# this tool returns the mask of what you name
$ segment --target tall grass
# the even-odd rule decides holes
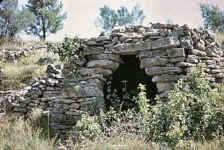
[[[0,60],[0,66],[5,74],[7,75],[6,79],[2,80],[0,87],[0,90],[9,90],[19,89],[24,87],[28,84],[30,80],[36,77],[40,77],[45,75],[46,67],[47,69],[47,64],[41,66],[37,63],[40,58],[43,58],[50,57],[50,58],[58,60],[58,58],[55,54],[48,52],[45,50],[36,50],[38,51],[34,51],[33,53],[26,57],[24,57],[19,60],[15,62],[1,62]],[[57,63],[59,63],[59,61],[54,62]]]
[[[54,141],[52,140],[48,140],[41,137],[41,131],[38,129],[33,129],[29,121],[25,121],[21,118],[19,118],[12,116],[4,116],[0,117],[0,150],[55,150]]]
[[[0,51],[3,50],[10,50],[8,51],[12,50],[13,51],[22,49],[26,48],[30,48],[35,45],[39,45],[44,43],[41,41],[31,41],[33,40],[26,41],[19,39],[17,40],[12,41],[0,40]]]

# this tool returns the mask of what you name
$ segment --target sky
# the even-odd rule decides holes
[[[95,21],[99,13],[99,9],[105,5],[109,6],[112,8],[117,9],[122,6],[128,7],[130,10],[134,5],[139,5],[143,10],[146,17],[144,21],[144,26],[152,22],[156,22],[165,23],[166,19],[170,19],[176,24],[181,24],[179,25],[187,24],[193,27],[198,27],[202,25],[202,16],[201,18],[199,3],[209,3],[214,4],[219,6],[219,7],[224,9],[224,0],[62,0],[64,7],[64,12],[67,12],[68,15],[67,18],[64,22],[64,28],[57,33],[52,35],[48,36],[47,40],[53,41],[57,41],[61,40],[66,36],[72,37],[76,35],[83,38],[88,38],[96,36],[102,31],[95,26]],[[22,4],[27,0],[21,0]]]

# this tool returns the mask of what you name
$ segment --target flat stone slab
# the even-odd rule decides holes
[[[103,52],[105,51],[103,45],[102,47],[98,46],[95,47],[91,46],[93,47],[84,48],[83,54],[86,55],[99,54],[105,53]]]
[[[97,74],[101,74],[105,76],[108,76],[112,74],[112,71],[107,69],[97,68],[81,68],[77,71],[83,76],[87,76]]]
[[[171,49],[167,49],[168,57],[172,57],[170,58],[175,57],[185,57],[185,55],[184,48],[173,48]]]
[[[113,61],[107,60],[95,60],[88,62],[86,66],[90,68],[100,68],[109,69],[113,71],[114,71],[119,67],[119,63]]]
[[[136,54],[140,51],[147,50],[152,50],[161,49],[174,48],[180,45],[180,41],[175,37],[169,37],[161,39],[160,39],[153,41],[149,42],[131,43],[121,44],[117,45],[112,48],[111,49],[112,53],[115,53],[125,55],[132,54]]]
[[[87,57],[91,60],[111,60],[116,62],[123,63],[123,62],[119,55],[115,54],[100,54],[96,55],[91,55]]]
[[[143,68],[147,68],[155,66],[166,66],[167,62],[168,64],[168,59],[164,58],[162,58],[157,56],[153,58],[145,58],[141,60],[140,68],[142,69]]]
[[[185,77],[185,75],[171,75],[166,74],[159,76],[155,76],[152,78],[152,82],[165,82],[176,81],[180,79]]]
[[[156,83],[156,86],[159,93],[171,90],[174,88],[174,83],[164,82],[158,82],[160,83]]]
[[[159,75],[166,74],[181,73],[182,71],[182,69],[178,67],[154,67],[150,68],[146,68],[145,70],[146,74],[151,76],[152,75]]]
[[[157,49],[161,49],[172,48],[176,47],[180,45],[180,42],[177,37],[168,37],[166,38],[165,38],[154,41],[151,42],[151,48],[152,50]]]

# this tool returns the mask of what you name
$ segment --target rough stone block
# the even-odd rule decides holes
[[[126,55],[137,54],[139,51],[144,50],[150,50],[151,48],[151,43],[149,42],[143,42],[139,43],[132,43],[120,44],[113,47],[112,48],[112,53]]]
[[[71,109],[79,109],[80,108],[80,104],[76,103],[72,103],[69,107]]]
[[[86,86],[84,87],[83,87],[85,94],[83,94],[87,97],[103,97],[104,95],[103,91],[99,88],[98,87]]]
[[[91,74],[93,75],[89,75],[82,78],[82,80],[89,80],[93,79],[93,80],[97,79],[103,82],[106,82],[106,80],[103,74]],[[91,85],[94,83],[90,83]]]
[[[146,68],[156,66],[166,66],[167,62],[168,64],[168,59],[159,57],[160,56],[157,56],[153,58],[146,58],[141,60],[140,68]]]
[[[140,52],[137,56],[141,59],[145,58],[158,56],[162,57],[166,56],[165,57],[167,56],[167,51],[163,49],[159,50],[148,51],[150,50],[146,51],[148,50],[142,51],[140,51]]]
[[[95,47],[92,46],[84,48],[83,54],[86,55],[99,54],[104,53],[105,49],[104,51],[104,47]]]
[[[196,67],[196,64],[194,64],[186,62],[180,62],[178,63],[174,66],[181,67]]]
[[[114,62],[109,60],[95,60],[88,62],[86,66],[90,68],[100,68],[109,69],[113,71],[114,71],[119,67],[119,63]]]
[[[173,48],[179,46],[180,44],[179,40],[175,37],[168,37],[166,38],[165,38],[149,42],[130,43],[122,44],[117,45],[112,48],[112,51],[113,53],[130,55],[131,54],[137,54],[137,52],[145,50],[153,50],[160,49]]]
[[[153,41],[152,41],[151,45],[151,49],[159,49],[172,48],[176,47],[180,45],[180,42],[177,37],[169,37],[161,39]]]
[[[66,87],[63,89],[62,96],[65,96],[70,98],[74,98],[83,97],[85,93],[84,92],[83,88],[79,85],[75,85],[77,86],[70,87]]]
[[[177,57],[175,58],[170,58],[167,60],[171,63],[184,62],[186,58],[184,57]]]
[[[66,115],[79,116],[81,115],[81,112],[77,111],[79,112],[75,111],[70,110],[70,111],[65,112]]]
[[[185,55],[184,48],[174,48],[170,49],[167,49],[168,57],[185,57]]]
[[[193,55],[202,56],[206,56],[207,55],[206,52],[195,49],[191,50],[190,49],[190,54]]]
[[[77,71],[83,76],[87,76],[95,74],[103,74],[104,76],[108,76],[112,74],[112,71],[107,69],[97,68],[81,68]]]
[[[152,82],[163,82],[176,81],[180,79],[185,77],[185,75],[171,75],[166,74],[159,76],[155,76],[152,78]]]
[[[107,41],[111,41],[112,40],[110,36],[108,35],[106,36],[100,36],[96,38],[97,43],[98,42]]]
[[[88,56],[88,59],[91,60],[110,60],[121,63],[123,62],[119,55],[115,54],[100,54],[96,55],[92,55]]]
[[[174,83],[164,82],[158,82],[160,83],[156,83],[156,86],[159,93],[171,90],[174,88]]]
[[[195,55],[188,55],[187,59],[186,60],[187,62],[192,63],[198,63],[199,61],[199,57]]]
[[[145,69],[146,73],[147,74],[151,76],[154,75],[166,74],[170,74],[181,73],[182,71],[182,69],[178,67],[153,67],[151,68],[147,68]]]

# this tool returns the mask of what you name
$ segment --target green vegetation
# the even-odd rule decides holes
[[[96,26],[97,26],[101,27],[104,31],[109,32],[117,25],[121,26],[134,25],[138,24],[142,24],[143,21],[145,17],[143,10],[136,6],[129,12],[129,10],[125,7],[121,7],[117,10],[115,10],[105,5],[104,7],[100,8],[100,15],[96,20]]]
[[[66,20],[66,13],[62,14],[61,13],[63,6],[62,2],[58,0],[47,0],[43,1],[37,0],[29,0],[27,5],[26,6],[35,16],[36,17],[36,21],[35,21],[26,29],[26,33],[29,34],[31,34],[39,37],[40,39],[45,40],[48,34],[51,33],[55,33],[63,28],[63,22],[65,18]]]
[[[67,37],[65,37],[63,41],[55,44],[48,44],[48,51],[50,51],[58,55],[61,61],[67,64],[73,64],[74,66],[74,62],[79,58],[80,49],[82,45],[82,44],[81,40],[77,37],[73,38]]]
[[[54,44],[49,43],[47,48],[48,50],[48,51],[52,52],[57,55],[59,56],[60,61],[64,63],[66,67],[66,65],[70,67],[69,72],[66,73],[66,76],[69,77],[76,79],[78,78],[77,69],[77,67],[80,65],[76,63],[78,60],[82,60],[83,59],[80,53],[83,48],[82,45],[82,41],[77,37],[72,38],[68,37],[65,37],[63,41],[55,44],[53,43]],[[68,85],[66,81],[64,85],[65,86],[67,86]]]

